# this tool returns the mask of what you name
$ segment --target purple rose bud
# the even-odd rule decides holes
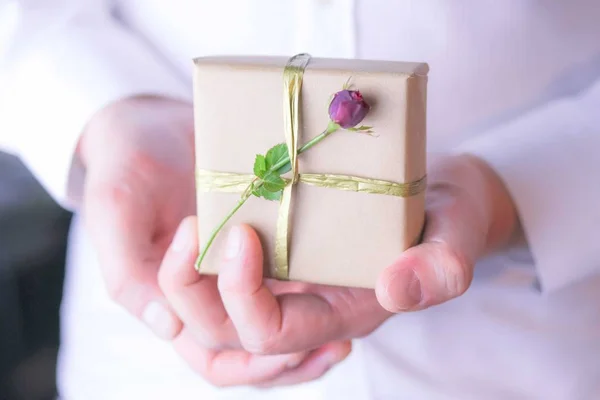
[[[336,93],[329,106],[329,115],[332,121],[336,123],[341,127],[345,129],[354,127],[362,121],[370,110],[370,106],[365,101],[359,91],[349,90],[343,90]]]

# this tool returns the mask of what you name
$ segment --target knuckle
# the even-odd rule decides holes
[[[468,288],[472,279],[472,263],[465,255],[446,244],[442,248],[442,254],[445,266],[444,281],[448,293],[453,297],[462,295]]]
[[[132,195],[132,187],[124,180],[120,179],[116,181],[112,180],[109,182],[99,183],[95,189],[93,194],[98,204],[102,204],[103,207],[114,207],[128,201]]]
[[[289,333],[282,325],[282,320],[280,308],[274,307],[264,313],[265,318],[261,320],[262,322],[257,324],[247,320],[247,324],[254,325],[248,329],[237,329],[240,334],[240,341],[247,352],[259,355],[267,355],[280,354],[287,346],[284,341],[286,337],[289,337]]]
[[[108,297],[114,302],[127,308],[131,308],[139,297],[142,295],[142,290],[138,283],[137,277],[133,275],[116,272],[120,270],[116,269],[117,271],[114,270],[108,271],[105,279],[105,285]]]
[[[265,338],[246,338],[241,340],[243,348],[250,353],[258,355],[272,355],[277,353],[278,344],[275,336],[269,336]]]
[[[128,286],[129,286],[127,279],[109,279],[106,283],[106,288],[109,298],[113,301],[117,303],[121,303]]]

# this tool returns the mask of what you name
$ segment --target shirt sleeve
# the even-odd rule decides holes
[[[48,192],[59,204],[68,209],[76,208],[81,198],[84,170],[75,152],[80,134],[91,117],[104,106],[121,98],[139,94],[160,95],[188,101],[191,94],[165,62],[138,37],[119,22],[113,15],[107,2],[102,0],[46,0],[42,2],[20,1],[0,4],[0,40],[0,148],[18,155]]]
[[[535,262],[542,289],[547,293],[600,272],[600,250],[598,230],[600,223],[600,80],[586,91],[574,97],[559,99],[459,146],[458,151],[478,156],[489,164],[498,174],[511,194],[516,205],[529,246]]]

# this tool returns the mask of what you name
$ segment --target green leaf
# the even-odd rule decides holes
[[[254,166],[254,173],[257,177],[262,178],[265,174],[267,170],[265,157],[262,155],[257,155],[255,159]]]
[[[288,152],[288,146],[284,143],[276,145],[267,151],[266,156],[266,169],[268,170],[277,164],[284,160],[289,159]]]
[[[289,160],[288,162],[278,169],[279,170],[273,171],[279,175],[282,175],[290,171],[291,171],[291,163]]]
[[[267,191],[271,192],[275,192],[280,191],[284,189],[286,185],[285,181],[276,173],[271,171],[266,174],[262,179],[263,183],[262,187],[264,187]]]
[[[262,186],[255,190],[256,192],[256,196],[265,198],[267,200],[273,201],[280,200],[282,195],[282,191],[271,192],[267,190],[264,186]]]
[[[257,197],[260,198],[266,198],[264,199],[269,200],[273,201],[276,200],[280,200],[282,195],[282,191],[271,192],[267,190],[264,186],[259,186],[261,187],[254,187],[252,190],[252,194]]]

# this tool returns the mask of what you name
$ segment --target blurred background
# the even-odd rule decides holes
[[[71,215],[56,204],[17,158],[0,152],[0,400],[53,400],[56,394],[55,381],[56,358],[60,335],[58,318],[62,291],[67,236]]]

